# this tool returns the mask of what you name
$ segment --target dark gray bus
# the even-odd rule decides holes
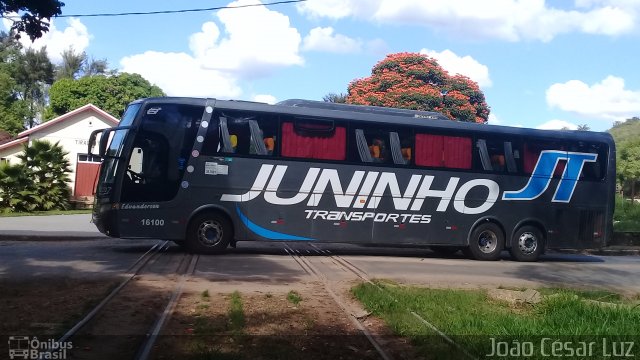
[[[102,233],[119,238],[155,238],[172,240],[197,253],[218,253],[242,240],[333,242],[398,246],[430,246],[441,253],[460,250],[479,260],[498,260],[501,250],[509,250],[514,260],[534,261],[548,248],[590,248],[603,246],[611,235],[615,185],[615,148],[611,136],[605,133],[574,131],[549,131],[455,122],[438,113],[298,100],[288,100],[275,105],[241,101],[188,98],[148,98],[130,103],[118,127],[92,133],[89,149],[101,131],[99,154],[103,156],[92,219]]]

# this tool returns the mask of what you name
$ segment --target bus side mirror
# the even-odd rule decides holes
[[[95,130],[91,132],[88,142],[88,149],[87,154],[92,155],[96,155],[92,153],[93,148],[96,142],[96,138],[97,134],[104,131],[104,129],[98,129],[100,130]],[[104,155],[102,154],[98,155],[101,157]]]
[[[107,146],[109,138],[108,134],[112,130],[110,129],[104,129],[102,132],[99,144],[99,153],[100,157],[104,157],[106,153]]]

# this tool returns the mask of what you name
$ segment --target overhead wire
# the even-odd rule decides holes
[[[145,15],[171,14],[197,12],[212,11],[227,9],[236,9],[254,7],[298,3],[304,2],[308,0],[282,0],[284,1],[279,1],[267,3],[263,3],[249,4],[233,6],[222,6],[206,8],[189,9],[169,10],[138,12],[105,13],[83,14],[64,14],[56,16],[58,18],[77,17],[75,18],[86,17],[111,17],[122,16]]]

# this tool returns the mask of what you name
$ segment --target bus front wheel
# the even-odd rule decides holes
[[[516,232],[513,237],[509,251],[514,260],[528,262],[537,261],[544,248],[542,232],[536,226],[521,226]]]
[[[189,224],[186,242],[187,247],[191,252],[205,254],[218,254],[224,252],[233,237],[233,231],[229,220],[225,217],[215,213],[204,213],[195,217]]]
[[[475,259],[489,261],[498,260],[501,252],[504,247],[504,242],[505,242],[503,233],[499,226],[493,223],[488,222],[478,225],[471,234],[468,247],[465,252],[471,255]]]

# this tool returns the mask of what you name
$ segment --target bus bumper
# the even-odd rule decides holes
[[[119,233],[117,225],[117,210],[111,208],[111,204],[102,204],[95,207],[92,214],[92,221],[96,226],[99,231],[104,234],[111,237],[119,237]]]

